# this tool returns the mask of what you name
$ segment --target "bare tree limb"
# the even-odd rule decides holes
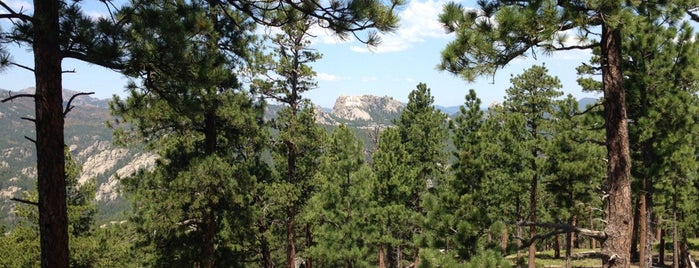
[[[10,64],[20,68],[27,70],[31,72],[32,72],[36,71],[34,69],[24,65],[12,62],[8,63]]]
[[[10,97],[6,98],[1,101],[0,102],[4,103],[10,101],[14,100],[14,99],[22,97],[26,97],[35,98],[35,95],[33,94],[25,94],[11,95],[11,91],[10,93]]]
[[[24,136],[24,138],[35,144],[36,144],[36,140],[28,137],[29,136]]]
[[[597,140],[588,138],[580,139],[573,138],[572,140],[579,143],[591,143],[597,145],[604,146],[607,144],[603,141]]]
[[[32,122],[36,122],[36,120],[32,118],[26,117],[20,117],[20,119],[26,120]]]
[[[606,240],[607,236],[605,232],[582,228],[568,224],[562,223],[549,223],[527,222],[518,222],[517,225],[522,226],[535,226],[547,228],[554,228],[555,230],[545,234],[535,236],[527,240],[519,238],[521,240],[523,240],[523,247],[525,248],[537,241],[545,239],[553,236],[558,234],[569,233],[576,233],[585,236],[589,237],[598,241],[602,242]]]
[[[83,92],[81,93],[77,93],[72,96],[69,100],[66,106],[66,108],[63,114],[64,118],[65,118],[70,111],[75,107],[71,105],[73,104],[72,103],[76,97],[86,95],[91,95],[95,93],[93,92]]]
[[[17,198],[11,198],[10,200],[26,204],[31,205],[37,206],[39,205],[38,202],[31,201],[23,199]]]
[[[586,108],[587,109],[581,112],[575,113],[572,115],[577,116],[586,114],[592,110],[602,105],[602,104],[598,102]]]
[[[25,22],[32,21],[34,19],[30,16],[26,15],[22,13],[23,9],[18,12],[17,12],[7,5],[4,1],[0,1],[0,6],[1,6],[9,13],[5,14],[0,14],[0,19],[4,18],[11,19],[19,19]]]

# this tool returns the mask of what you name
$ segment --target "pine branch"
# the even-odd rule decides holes
[[[558,47],[549,44],[545,45],[536,45],[539,47],[549,50],[560,51],[575,50],[579,50],[592,49],[596,47],[599,47],[601,45],[598,43],[592,43],[594,44],[584,45],[563,46]]]
[[[63,114],[64,119],[67,115],[74,107],[72,104],[73,101],[76,97],[86,95],[91,95],[95,93],[93,92],[84,92],[80,93],[77,93],[72,96],[69,100],[66,106],[66,108]]]
[[[10,200],[26,204],[31,205],[39,206],[38,202],[31,201],[23,199],[17,198],[11,198]]]

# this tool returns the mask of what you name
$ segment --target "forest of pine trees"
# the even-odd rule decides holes
[[[503,102],[485,108],[474,90],[455,90],[454,95],[465,95],[461,109],[453,118],[436,109],[430,87],[421,82],[409,93],[407,104],[391,128],[381,129],[373,146],[365,146],[355,129],[342,125],[328,129],[315,124],[316,110],[303,93],[317,86],[311,63],[322,60],[322,55],[310,47],[313,25],[325,27],[345,38],[355,37],[371,46],[380,43],[372,29],[389,32],[397,27],[396,9],[404,4],[402,0],[384,1],[133,1],[111,12],[112,17],[93,20],[82,13],[80,1],[35,0],[33,13],[15,9],[0,0],[0,19],[13,20],[13,29],[0,36],[1,44],[15,42],[31,48],[36,60],[32,70],[36,77],[36,93],[5,98],[34,98],[36,137],[28,138],[37,148],[37,189],[15,200],[19,225],[0,227],[0,266],[7,267],[476,267],[542,266],[536,253],[547,251],[571,268],[575,250],[597,251],[596,264],[605,267],[651,266],[653,262],[673,263],[673,267],[689,267],[691,243],[699,234],[699,83],[699,45],[692,24],[699,20],[697,1],[642,2],[626,1],[479,1],[480,10],[468,9],[457,3],[446,4],[439,21],[456,38],[443,49],[440,68],[469,80],[493,74],[515,58],[530,53],[592,49],[594,56],[578,68],[578,82],[584,90],[602,92],[603,98],[584,108],[571,96],[564,96],[560,79],[549,74],[546,65],[536,65],[512,76]],[[81,167],[64,147],[63,120],[72,109],[61,98],[61,59],[72,58],[110,68],[131,78],[126,98],[114,97],[110,103],[115,144],[142,147],[160,157],[154,168],[120,179],[123,194],[131,204],[122,221],[99,226],[95,223],[94,184],[79,184],[76,179]],[[273,119],[264,120],[264,107],[271,101],[283,107]],[[565,44],[558,32],[577,31],[579,45]],[[16,67],[9,53],[1,50],[0,68]],[[259,27],[277,27],[272,35],[262,35]]]

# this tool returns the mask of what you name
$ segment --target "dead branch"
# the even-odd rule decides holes
[[[33,18],[23,13],[23,9],[21,9],[18,13],[3,1],[0,1],[0,6],[1,6],[9,13],[1,14],[0,13],[0,18],[13,19],[19,19],[25,22],[32,21],[33,21]]]
[[[579,143],[590,143],[601,146],[605,146],[606,144],[605,142],[598,140],[587,138],[581,139],[577,139],[573,138],[572,140]]]
[[[28,137],[29,136],[25,136],[23,137],[31,142],[36,144],[36,140]]]
[[[602,105],[601,103],[597,102],[592,105],[586,108],[587,109],[581,112],[575,113],[574,112],[574,116],[577,116],[586,114],[596,108]]]
[[[0,102],[4,103],[10,101],[14,100],[14,99],[22,97],[26,97],[35,98],[35,95],[33,94],[25,94],[11,95],[11,91],[10,93],[7,93],[11,96],[7,98],[6,98],[1,101]]]
[[[26,120],[32,122],[34,122],[35,124],[36,120],[35,119],[27,117],[20,117],[20,119]]]
[[[31,201],[23,199],[17,198],[11,198],[10,200],[26,204],[31,205],[39,206],[38,202]]]
[[[550,223],[528,222],[518,222],[517,225],[522,226],[534,226],[548,228],[554,228],[555,230],[545,234],[537,235],[529,239],[517,238],[523,241],[522,248],[525,248],[537,241],[552,237],[558,234],[569,233],[576,233],[596,240],[602,242],[606,240],[607,236],[605,232],[582,228],[568,224],[562,223]]]
[[[31,72],[35,72],[35,70],[34,69],[24,65],[12,62],[8,63],[10,64],[20,68],[27,70]]]
[[[68,115],[67,114],[75,107],[71,105],[73,101],[76,97],[86,95],[91,95],[95,93],[93,92],[80,92],[82,93],[77,93],[72,96],[71,97],[68,102],[66,106],[66,108],[63,114],[64,118]]]

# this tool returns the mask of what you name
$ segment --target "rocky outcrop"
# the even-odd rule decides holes
[[[386,121],[390,122],[390,119],[398,116],[404,107],[404,104],[388,96],[381,97],[369,95],[364,95],[360,96],[340,96],[336,101],[332,111],[332,115],[340,119],[351,121],[373,121],[374,123]]]

